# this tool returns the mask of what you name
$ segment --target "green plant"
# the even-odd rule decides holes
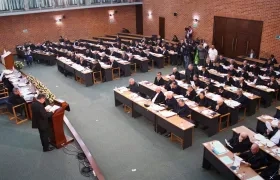
[[[23,62],[19,61],[15,61],[14,66],[15,68],[19,70],[23,68],[24,66]]]

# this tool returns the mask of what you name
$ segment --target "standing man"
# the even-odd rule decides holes
[[[44,105],[43,105],[46,99],[46,96],[43,94],[39,94],[37,97],[36,101],[33,102],[31,106],[32,112],[32,128],[37,128],[39,131],[41,141],[43,148],[43,152],[51,151],[54,150],[54,147],[50,147],[49,144],[50,133],[50,129],[48,119],[54,114],[51,112],[47,112],[44,107]]]
[[[203,65],[205,65],[205,60],[207,56],[207,52],[205,48],[204,48],[202,44],[201,44],[197,46],[199,61],[199,65],[205,66]]]
[[[209,57],[212,62],[216,60],[218,55],[218,51],[215,49],[214,45],[211,45],[211,47],[208,51],[208,53]]]

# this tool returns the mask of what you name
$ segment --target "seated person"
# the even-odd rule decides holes
[[[131,79],[130,77],[129,82],[129,86],[126,88],[130,89],[130,91],[135,93],[139,93],[139,86],[132,77]]]
[[[275,78],[275,76],[271,76],[270,79],[270,81],[268,81],[267,85],[270,89],[271,88],[275,90],[278,90],[278,84]]]
[[[160,72],[158,72],[156,78],[155,76],[154,84],[158,86],[162,86],[166,83],[165,82],[162,77],[162,73]]]
[[[171,91],[170,91],[166,92],[165,106],[166,104],[167,109],[171,110],[176,111],[178,105],[177,101],[173,96],[174,93]]]
[[[230,85],[234,85],[235,82],[234,81],[230,72],[228,72],[226,78],[225,76],[224,81],[225,85],[232,86]]]
[[[83,57],[80,57],[80,61],[79,61],[75,63],[82,65],[80,66],[87,67],[88,66],[88,62],[86,60],[85,61]]]
[[[25,101],[23,97],[22,97],[20,92],[18,88],[13,88],[13,91],[10,95],[8,99],[9,103],[10,103],[14,106],[16,106],[20,104],[25,103]]]
[[[265,83],[258,75],[254,75],[253,78],[250,79],[250,83],[251,82],[256,85],[264,85]]]
[[[247,91],[248,90],[248,86],[243,77],[242,76],[239,80],[239,81],[236,82],[235,85],[237,88],[241,88],[243,91]]]
[[[169,74],[171,75],[169,76],[174,75],[176,80],[180,80],[181,78],[180,79],[180,74],[175,66],[172,71],[172,74]]]
[[[222,115],[227,114],[229,111],[228,106],[225,104],[223,99],[221,98],[220,97],[217,101],[216,106],[212,107],[213,111],[214,111]]]
[[[155,92],[156,90],[156,93],[154,97],[152,99],[152,103],[157,104],[164,104],[165,102],[165,97],[162,91],[161,92],[161,87],[157,86],[159,87],[156,87]]]
[[[205,94],[202,90],[199,94],[199,96],[200,97],[196,98],[196,103],[197,101],[198,106],[209,107],[210,105],[209,101],[206,99]]]
[[[215,64],[213,68],[214,69],[218,72],[221,73],[225,72],[224,71],[223,65],[222,67],[219,62],[215,62],[217,63],[213,63]]]
[[[252,145],[249,151],[244,152],[239,155],[239,157],[240,157],[253,169],[257,169],[261,168],[264,164],[265,162],[265,158],[262,153],[259,149],[259,146],[256,144],[252,144]]]
[[[121,45],[120,49],[123,51],[127,51],[127,48],[122,42]]]
[[[246,59],[244,62],[243,60],[243,65],[240,67],[242,68],[247,72],[250,68],[250,67],[247,62]]]
[[[237,76],[237,74],[236,70],[235,70],[233,65],[230,65],[228,71],[229,74],[230,72],[232,76]]]
[[[255,62],[249,70],[251,72],[255,75],[259,75],[260,71],[260,68],[258,67],[256,63]]]
[[[273,65],[269,67],[265,73],[264,76],[270,76],[268,77],[275,76],[276,78],[276,72],[274,70],[274,66]]]
[[[209,69],[213,69],[214,67],[214,66],[210,59],[208,57],[206,60],[205,67]]]
[[[194,101],[196,97],[197,94],[196,93],[192,86],[188,86],[188,90],[186,92],[185,97],[192,101]]]
[[[219,55],[216,60],[216,62],[220,62],[218,63],[223,64],[227,66],[228,62],[227,61],[223,56],[224,55]]]
[[[228,66],[232,65],[235,69],[238,68],[237,63],[232,59],[230,59],[228,65]]]
[[[268,129],[266,130],[266,134],[265,134],[270,140],[271,141],[277,145],[278,147],[280,144],[280,122],[279,120],[278,125],[276,128],[273,128],[273,131],[271,131]]]
[[[96,59],[100,59],[100,57],[97,51],[93,51],[92,56],[92,58],[96,60]]]
[[[203,87],[206,92],[212,92],[213,93],[215,89],[214,90],[214,86],[212,82],[211,84],[211,78],[210,80],[209,78],[205,80],[205,85]]]
[[[128,62],[133,63],[134,63],[134,56],[131,54],[129,54],[127,60]]]
[[[112,68],[118,68],[119,66],[117,62],[117,60],[116,62],[114,58],[110,58],[110,63]]]
[[[246,81],[249,77],[249,76],[247,72],[246,72],[244,68],[241,68],[240,72],[238,72],[237,76],[239,77],[243,77]]]
[[[165,56],[166,57],[169,55],[168,50],[167,52],[166,47],[163,47],[162,50],[161,54]]]
[[[100,61],[106,64],[108,64],[110,61],[108,57],[106,56],[105,52],[102,52],[101,56],[100,57]]]
[[[231,139],[229,140],[228,141],[230,146],[226,145],[227,148],[233,153],[242,153],[249,150],[252,144],[250,141],[248,134],[244,132],[240,133],[241,134],[234,133]]]
[[[210,77],[210,73],[208,71],[205,66],[202,66],[202,69],[199,73],[199,75],[204,76],[202,77],[209,78]]]
[[[127,62],[128,58],[128,55],[124,52],[121,53],[121,58],[122,60],[126,60]]]
[[[171,89],[170,84],[171,86],[171,83],[175,81],[176,83],[175,78],[175,76],[173,75],[171,75],[169,81],[168,81],[166,85],[165,83],[165,89],[168,91],[172,90]]]
[[[232,99],[238,102],[243,106],[246,107],[247,101],[248,103],[248,98],[247,97],[243,95],[242,90],[243,89],[238,89],[236,92],[236,96]]]
[[[92,54],[90,50],[88,49],[86,49],[86,51],[84,55],[87,57],[92,57]]]
[[[272,67],[274,65],[271,61],[271,59],[268,59],[265,63],[265,65],[264,63],[262,67],[265,68],[269,69],[271,65]]]
[[[170,91],[171,91],[175,94],[180,95],[181,93],[181,91],[179,87],[178,86],[177,82],[175,81],[173,81],[170,86],[171,87]]]
[[[199,79],[199,77],[196,73],[193,77],[193,81],[195,86],[195,88],[199,88],[202,87],[202,83]]]
[[[218,90],[217,94],[224,98],[225,98],[229,99],[230,97],[229,93],[228,92],[224,90],[223,86],[220,86],[218,89]]]
[[[278,64],[278,63],[274,55],[271,55],[270,59],[271,59],[272,64]]]
[[[191,110],[190,109],[185,103],[186,102],[182,99],[179,99],[178,101],[178,105],[176,111],[175,111],[181,118],[185,118],[190,115]]]

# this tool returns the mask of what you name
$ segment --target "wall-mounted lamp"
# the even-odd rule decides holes
[[[151,19],[152,17],[152,12],[150,10],[148,13],[148,18]]]
[[[56,19],[56,23],[60,23],[62,20],[63,19]]]
[[[199,20],[197,19],[193,19],[193,20],[196,24]]]

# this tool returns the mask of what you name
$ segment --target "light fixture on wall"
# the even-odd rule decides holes
[[[56,23],[60,23],[62,20],[63,19],[56,19]]]
[[[116,13],[118,12],[114,10],[110,10],[108,11],[109,15],[109,22],[112,23],[115,21],[115,16],[114,18],[115,13]]]
[[[151,19],[152,17],[152,11],[148,11],[148,18]]]
[[[198,15],[194,15],[193,18],[193,27],[196,28],[198,24],[199,20],[199,16]]]

